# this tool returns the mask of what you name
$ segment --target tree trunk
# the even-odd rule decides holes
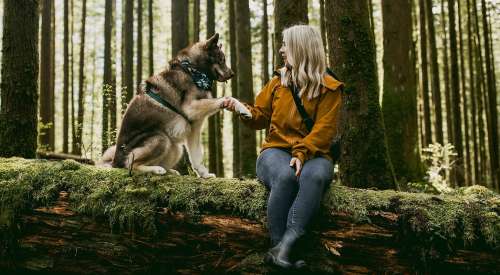
[[[102,151],[104,152],[114,141],[112,132],[115,132],[116,126],[116,115],[115,115],[115,120],[110,119],[116,111],[116,89],[115,91],[116,81],[113,66],[113,52],[112,47],[113,33],[114,19],[113,12],[114,0],[106,0],[105,5],[104,39],[104,60],[103,83],[102,98],[103,102],[102,113]]]
[[[448,43],[446,27],[446,12],[444,6],[445,0],[441,0],[441,7],[442,29],[443,37],[442,42],[444,46],[443,59],[443,63],[444,69],[443,69],[445,89],[444,88],[445,94],[446,116],[447,124],[446,122],[447,133],[447,137],[448,143],[454,143],[453,138],[453,118],[452,114],[450,85],[449,74],[448,51]]]
[[[143,34],[142,36],[143,28],[143,9],[142,4],[143,0],[138,0],[137,7],[137,53],[136,66],[137,64],[136,79],[136,86],[134,87],[138,87],[142,80],[143,50]]]
[[[494,72],[491,60],[492,53],[490,47],[490,35],[488,29],[488,24],[485,0],[481,0],[483,34],[485,53],[485,60],[487,84],[486,94],[488,99],[487,110],[488,138],[489,144],[490,166],[490,174],[492,185],[497,191],[500,190],[500,184],[499,182],[500,178],[499,155],[498,130],[497,93],[494,82]]]
[[[69,0],[64,0],[64,27],[63,50],[63,111],[63,152],[68,154],[69,126],[69,68],[70,70],[69,63]]]
[[[288,27],[298,24],[308,24],[308,0],[275,0],[274,3],[274,51],[277,53],[282,44],[282,31]],[[283,65],[280,55],[276,54],[273,68],[275,68]]]
[[[238,89],[238,96],[241,100],[250,104],[254,103],[252,68],[251,38],[250,19],[249,0],[241,0],[234,3],[235,12],[238,16],[235,17],[236,39],[236,66],[238,69],[237,79]],[[257,156],[256,151],[256,131],[247,127],[242,125],[239,129],[240,170],[241,176],[255,176],[255,161]]]
[[[262,86],[264,86],[269,80],[269,29],[267,9],[268,5],[267,4],[267,0],[263,0],[263,9],[262,7],[263,12],[261,32],[261,36],[262,58]]]
[[[455,21],[455,0],[448,0],[449,26],[450,50],[451,85],[453,116],[454,143],[455,149],[458,154],[453,175],[454,180],[453,181],[456,186],[464,186],[464,161],[462,135],[461,122],[460,99],[460,88],[458,66],[458,60],[457,39]]]
[[[51,6],[52,11],[51,12],[51,54],[50,52],[51,57],[51,61],[50,68],[51,66],[50,77],[50,95],[52,99],[51,104],[51,119],[54,123],[50,130],[50,137],[51,135],[50,142],[51,148],[55,149],[55,65],[56,67],[55,58],[55,38],[56,34],[55,13],[55,6],[53,3]]]
[[[35,0],[25,1],[5,0],[3,4],[3,27],[2,50],[1,80],[0,87],[1,94],[0,117],[0,155],[5,157],[18,156],[34,159],[37,146],[37,136],[38,86],[38,72],[39,68],[38,55],[39,20],[39,2]]]
[[[382,189],[396,187],[387,148],[383,119],[379,103],[379,93],[374,40],[370,27],[367,1],[360,1],[337,0],[325,2],[325,12],[327,16],[327,27],[328,37],[338,37],[332,40],[329,48],[330,54],[330,63],[336,70],[339,77],[346,85],[342,98],[344,103],[341,113],[343,117],[340,129],[342,136],[342,148],[340,164],[340,177],[343,184],[355,187],[376,187]]]
[[[82,138],[84,118],[84,106],[85,92],[84,88],[85,80],[84,74],[85,56],[85,38],[86,16],[86,0],[82,0],[82,5],[81,31],[80,49],[79,71],[79,78],[78,111],[77,122],[75,132],[75,140],[73,140],[74,148],[77,149],[73,151],[73,154],[81,155],[82,149]]]
[[[441,103],[440,78],[439,76],[438,53],[436,43],[436,38],[434,22],[433,7],[432,0],[426,0],[425,2],[427,27],[428,33],[430,54],[431,72],[431,84],[433,99],[435,118],[435,127],[434,131],[436,136],[436,142],[443,144],[444,141],[443,134],[442,108]]]
[[[325,53],[329,52],[328,51],[328,41],[326,35],[326,28],[325,23],[326,25],[325,12],[325,0],[320,0],[320,29],[322,40],[324,47]]]
[[[46,150],[50,151],[54,151],[54,144],[50,142],[53,141],[54,128],[53,111],[54,113],[53,105],[54,99],[53,97],[51,71],[52,73],[52,35],[53,37],[52,28],[52,12],[53,0],[44,0],[42,5],[41,41],[40,49],[41,53],[40,64],[40,116],[41,124],[39,136],[39,145]]]
[[[172,6],[171,7],[172,10],[171,17],[172,51],[172,58],[176,56],[179,51],[187,46],[189,42],[188,25],[189,19],[189,8],[188,1],[184,1],[172,0],[171,2]]]
[[[153,50],[154,52],[153,45],[153,40],[154,36],[153,31],[153,0],[149,0],[148,3],[148,30],[149,34],[148,53],[148,61],[149,69],[148,76],[150,76],[154,75],[154,59]]]
[[[221,179],[206,180],[189,177],[160,177],[143,174],[129,176],[127,169],[116,169],[112,172],[71,161],[48,162],[19,159],[0,159],[3,196],[0,197],[5,225],[1,227],[0,246],[0,268],[8,273],[73,273],[164,274],[184,273],[189,274],[270,274],[277,272],[262,262],[268,247],[268,235],[263,225],[267,192],[264,186],[255,180]],[[312,222],[307,234],[299,241],[294,249],[308,263],[308,267],[296,274],[341,274],[345,273],[392,274],[460,274],[464,273],[481,274],[494,273],[500,264],[497,202],[500,198],[497,194],[479,186],[470,187],[456,193],[438,196],[429,194],[355,189],[332,184],[322,200],[321,210]]]
[[[133,39],[133,35],[134,15],[133,16],[134,0],[125,0],[125,10],[124,27],[125,31],[124,36],[124,55],[125,55],[122,59],[124,63],[124,79],[121,80],[124,86],[121,90],[125,89],[126,93],[125,99],[122,105],[124,112],[127,105],[132,98],[135,92],[135,88],[133,78],[133,58],[134,52],[133,47],[134,43]]]
[[[200,0],[194,0],[193,7],[193,43],[199,41],[200,29]],[[208,16],[208,9],[207,11],[207,18]],[[207,8],[208,6],[208,1],[207,3]]]
[[[433,142],[433,137],[431,123],[430,104],[429,93],[428,68],[427,43],[426,16],[425,7],[425,0],[419,0],[420,29],[420,48],[421,70],[421,89],[423,97],[423,104],[424,128],[425,130],[423,147],[426,147]]]
[[[111,65],[111,71],[110,76],[111,76],[108,93],[109,115],[109,124],[108,128],[109,134],[109,144],[112,145],[116,143],[117,131],[117,115],[118,111],[117,106],[116,80],[115,61],[116,55],[114,54],[116,41],[115,25],[114,21],[114,12],[116,5],[116,0],[112,0],[112,8],[110,21],[111,27],[110,47],[111,49],[110,56],[111,60],[109,61]],[[123,64],[123,58],[122,61]]]
[[[462,13],[460,1],[458,1],[458,24],[459,36],[460,58],[460,70],[461,88],[462,86],[461,93],[463,110],[464,118],[464,140],[465,146],[464,157],[464,178],[465,186],[471,185],[471,159],[470,155],[471,153],[469,143],[470,139],[469,134],[468,107],[466,92],[466,82],[465,67],[464,54],[465,50],[463,41],[462,18]]]
[[[475,48],[473,48],[473,42],[474,38],[472,34],[472,28],[473,26],[471,14],[470,0],[467,0],[467,25],[468,59],[469,75],[470,89],[471,109],[472,139],[474,156],[473,164],[474,176],[472,180],[471,180],[473,184],[479,184],[479,151],[478,147],[477,126],[478,115],[477,114],[477,104],[475,95],[478,90],[477,86],[477,82],[475,82],[475,75],[478,73],[475,70],[474,58]]]
[[[236,62],[236,41],[235,18],[235,13],[234,4],[235,0],[228,0],[229,20],[229,33],[230,55],[231,68],[235,75],[231,80],[231,95],[235,98],[239,98],[238,94],[237,79],[238,74],[237,72],[238,70]],[[241,176],[240,169],[240,160],[239,137],[239,133],[240,123],[238,115],[232,112],[232,127],[233,155],[233,177],[237,178]]]
[[[415,84],[415,69],[413,59],[415,52],[413,45],[412,17],[411,0],[404,0],[397,3],[393,1],[382,1],[384,55],[383,60],[384,69],[383,98],[382,108],[385,124],[392,126],[386,128],[387,142],[390,158],[395,169],[395,175],[399,182],[418,181],[421,177],[420,161],[418,147],[417,119],[417,90]]]

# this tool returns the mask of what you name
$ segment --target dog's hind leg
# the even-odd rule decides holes
[[[101,160],[98,161],[95,165],[98,167],[102,167],[111,168],[112,166],[112,161],[115,154],[116,146],[114,145],[110,147],[103,153]]]
[[[180,173],[172,168],[173,167],[178,163],[182,156],[183,152],[183,147],[182,143],[174,143],[169,140],[167,140],[166,145],[165,144],[166,149],[163,160],[161,162],[161,166],[166,169],[168,173],[178,175],[180,175]]]
[[[165,153],[166,148],[165,144],[168,139],[165,137],[159,136],[155,136],[149,138],[144,142],[142,146],[134,148],[128,156],[125,167],[130,168],[132,165],[132,169],[143,172],[151,172],[155,174],[164,174],[168,171],[160,165],[161,159]]]

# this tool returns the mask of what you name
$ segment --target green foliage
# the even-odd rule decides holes
[[[222,179],[203,179],[187,176],[159,176],[137,173],[130,178],[126,169],[107,169],[84,165],[69,160],[57,162],[16,158],[0,158],[0,243],[12,243],[14,235],[9,233],[20,223],[16,218],[22,213],[39,206],[49,205],[57,199],[60,191],[65,190],[69,192],[70,207],[77,212],[97,218],[104,218],[109,221],[111,230],[118,232],[124,229],[153,236],[157,231],[157,217],[162,208],[183,212],[193,217],[203,213],[224,213],[262,221],[265,214],[266,191],[263,185],[254,180]],[[498,249],[500,241],[500,196],[484,187],[476,186],[458,189],[448,194],[438,196],[421,193],[396,192],[392,190],[380,191],[356,189],[333,184],[323,200],[324,211],[329,215],[341,212],[349,214],[355,222],[370,222],[370,214],[379,211],[394,212],[398,220],[397,237],[404,241],[406,249],[413,253],[419,253],[423,259],[440,259],[460,247],[478,246],[483,249]]]

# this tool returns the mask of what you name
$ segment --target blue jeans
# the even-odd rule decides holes
[[[259,180],[265,184],[266,188],[270,191],[268,199],[267,210],[268,227],[272,244],[275,245],[280,241],[287,228],[291,228],[295,230],[299,236],[305,234],[305,229],[312,217],[320,206],[322,196],[326,188],[332,180],[333,174],[333,167],[332,162],[325,158],[321,157],[316,157],[305,162],[299,177],[295,176],[295,167],[290,167],[291,154],[284,150],[276,148],[268,148],[263,151],[257,159],[256,168],[256,173]]]

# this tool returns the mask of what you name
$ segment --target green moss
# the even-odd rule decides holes
[[[13,235],[8,233],[15,228],[20,214],[42,205],[48,205],[56,200],[60,191],[64,190],[69,192],[70,207],[77,212],[97,218],[106,218],[109,222],[111,230],[117,231],[126,230],[152,235],[157,231],[157,215],[159,208],[168,208],[195,216],[203,212],[231,214],[256,220],[263,220],[265,214],[266,194],[265,188],[255,180],[221,179],[210,179],[206,180],[187,176],[158,176],[137,173],[130,177],[125,169],[105,169],[79,164],[73,161],[52,162],[41,160],[28,160],[17,158],[6,159],[0,158],[0,231],[1,242],[7,243],[12,241]],[[412,253],[417,252],[424,259],[437,259],[447,255],[457,248],[474,246],[483,249],[498,249],[500,241],[500,196],[484,187],[476,186],[460,189],[452,194],[438,196],[420,193],[410,193],[388,190],[382,191],[355,189],[333,184],[323,200],[324,209],[328,216],[340,211],[351,215],[354,222],[370,222],[370,213],[377,211],[389,211],[398,215],[397,236]]]

